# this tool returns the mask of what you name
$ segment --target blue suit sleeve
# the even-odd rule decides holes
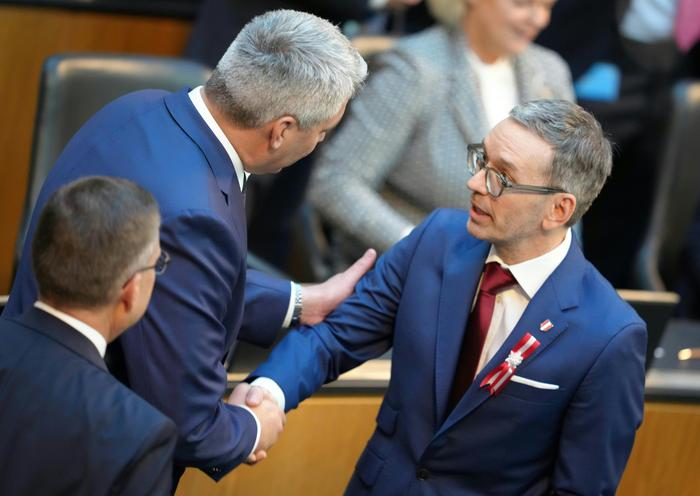
[[[392,346],[395,317],[402,293],[407,271],[414,253],[433,215],[408,236],[398,243],[378,260],[374,269],[366,274],[357,285],[354,293],[323,322],[313,327],[307,326],[291,332],[274,348],[269,358],[252,373],[250,377],[267,377],[275,381],[283,390],[287,409],[295,408],[302,400],[310,396],[323,384],[335,380],[340,374],[384,353]]]
[[[290,303],[290,281],[279,279],[255,270],[248,270],[246,278],[244,319],[237,339],[259,346],[266,347],[271,346],[278,334]]]
[[[158,278],[147,313],[139,323],[121,337],[130,384],[132,389],[173,420],[178,429],[178,441],[175,452],[175,465],[198,467],[217,480],[245,459],[252,449],[257,433],[255,421],[247,411],[222,402],[227,383],[226,371],[222,363],[242,319],[245,266],[244,247],[232,234],[228,226],[208,212],[188,211],[163,220],[161,231],[161,245],[171,256],[171,262],[166,273]]]
[[[632,448],[636,431],[642,421],[644,402],[644,362],[646,346],[646,328],[640,324],[633,324],[624,328],[612,339],[601,353],[575,393],[564,420],[558,454],[552,480],[552,489],[555,494],[597,495],[614,495]]]

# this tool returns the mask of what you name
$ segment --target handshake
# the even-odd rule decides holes
[[[226,401],[230,404],[248,407],[256,416],[260,425],[260,437],[255,452],[246,459],[246,464],[253,465],[266,458],[268,449],[277,442],[286,422],[286,416],[274,398],[266,389],[245,383],[239,383]]]

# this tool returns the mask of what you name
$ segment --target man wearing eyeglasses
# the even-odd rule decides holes
[[[377,428],[358,462],[347,494],[498,494],[509,495],[574,494],[591,495],[614,494],[642,419],[646,325],[584,257],[572,237],[571,226],[578,221],[598,194],[611,170],[611,146],[593,117],[573,103],[554,99],[520,104],[478,144],[468,146],[469,188],[473,193],[469,211],[438,210],[391,249],[359,283],[354,294],[321,324],[292,332],[276,347],[268,361],[251,374],[256,378],[246,398],[250,405],[257,403],[258,385],[272,392],[281,406],[288,410],[342,373],[392,349],[391,380],[377,418]]]
[[[174,423],[110,375],[104,361],[105,347],[141,318],[150,300],[156,275],[164,273],[169,258],[159,245],[160,214],[153,195],[128,180],[94,176],[64,185],[49,198],[38,220],[31,252],[39,299],[21,315],[0,321],[0,495],[114,494],[170,495],[172,479],[172,457],[177,437]]]

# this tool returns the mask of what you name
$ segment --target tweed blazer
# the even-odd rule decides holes
[[[376,68],[367,85],[352,103],[342,127],[320,150],[309,192],[311,202],[330,223],[362,244],[384,250],[390,247],[432,210],[439,207],[466,208],[470,195],[467,189],[466,144],[483,140],[489,130],[478,81],[469,64],[466,38],[462,31],[436,27],[401,39],[393,49],[378,58]],[[570,72],[564,61],[554,52],[532,44],[514,60],[519,102],[547,98],[574,99]]]

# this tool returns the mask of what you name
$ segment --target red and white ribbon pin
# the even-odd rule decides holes
[[[518,366],[533,353],[540,343],[536,338],[527,332],[510,352],[506,360],[489,373],[481,382],[480,387],[488,386],[490,395],[498,394],[509,381]]]

